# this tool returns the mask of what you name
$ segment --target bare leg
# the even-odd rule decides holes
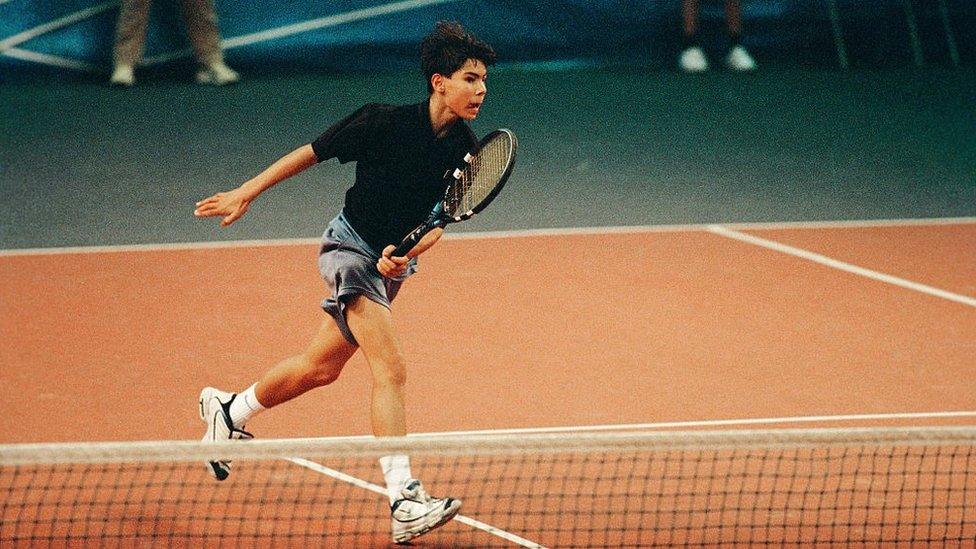
[[[373,433],[377,437],[390,436],[406,436],[406,428],[404,393],[406,379],[406,362],[394,328],[392,315],[389,309],[362,296],[358,296],[347,306],[347,319],[350,329],[360,344],[370,366],[373,379],[371,409],[371,421]]]
[[[287,358],[266,372],[254,386],[234,396],[210,387],[204,388],[200,395],[200,416],[208,426],[204,441],[214,442],[220,440],[251,438],[249,433],[242,431],[244,424],[258,412],[294,398],[316,387],[328,384],[337,379],[344,365],[358,348],[345,340],[333,318],[326,318],[306,351],[302,354]],[[230,471],[230,461],[208,460],[208,466],[212,474],[219,480],[226,479]]]
[[[342,335],[333,319],[327,317],[323,322],[318,332],[304,353],[284,359],[261,377],[255,389],[255,396],[264,407],[269,408],[290,400],[314,388],[329,384],[336,380],[347,361],[355,354],[357,347],[348,342]]]
[[[406,435],[404,392],[406,376],[406,362],[393,323],[392,315],[388,308],[359,295],[347,306],[347,320],[351,331],[361,346],[370,366],[373,378],[371,412],[373,434],[378,437],[398,437]],[[451,498],[433,498],[427,495],[420,482],[412,478],[408,455],[390,455],[379,458],[387,486],[387,491],[391,504],[391,529],[393,540],[398,543],[408,541],[448,522],[459,512],[461,501]]]

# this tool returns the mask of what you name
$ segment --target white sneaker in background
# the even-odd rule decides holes
[[[739,45],[731,49],[725,60],[727,68],[737,71],[754,71],[757,67],[756,62],[744,47]]]
[[[693,73],[702,72],[708,70],[708,61],[702,49],[697,46],[686,48],[679,56],[679,65],[682,70],[686,72]]]
[[[411,479],[406,482],[401,494],[402,497],[394,502],[391,507],[393,541],[399,544],[404,543],[429,531],[444,525],[457,515],[461,505],[461,501],[453,498],[432,498],[424,490],[420,481],[415,479]]]
[[[240,77],[238,73],[222,62],[218,62],[206,66],[196,73],[196,82],[201,84],[218,85],[225,85],[235,83],[239,81]]]
[[[132,65],[120,64],[115,66],[112,74],[110,78],[110,84],[117,86],[131,87],[134,83],[134,69]]]

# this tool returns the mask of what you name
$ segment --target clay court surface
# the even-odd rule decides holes
[[[965,217],[953,220],[635,227],[461,234],[443,241],[422,258],[421,273],[404,285],[394,312],[410,360],[408,415],[414,433],[625,430],[631,429],[972,424],[976,404],[969,379],[976,331],[976,222]],[[282,356],[300,351],[323,318],[314,240],[301,240],[18,250],[0,254],[2,321],[6,337],[0,351],[6,385],[0,441],[22,442],[198,439],[203,430],[196,413],[197,392],[207,384],[240,391]],[[840,461],[823,473],[839,483],[849,457],[803,450],[751,463],[758,453],[709,451],[684,454],[676,481],[671,455],[570,454],[541,458],[444,458],[417,455],[413,465],[430,482],[467,502],[461,517],[420,541],[420,546],[622,546],[834,540],[972,539],[971,524],[957,498],[972,489],[970,475],[946,477],[960,493],[927,500],[924,492],[899,495],[897,508],[876,507],[874,482],[863,493],[858,475],[838,486],[835,511],[812,508],[780,515],[771,509],[791,509],[796,488],[803,502],[827,487],[798,479],[828,455]],[[385,500],[375,459],[243,462],[231,481],[215,485],[200,465],[102,466],[13,475],[6,487],[29,502],[3,534],[17,547],[48,540],[129,544],[143,538],[162,545],[205,539],[218,544],[302,544],[309,540],[360,546],[388,546]],[[261,438],[324,437],[368,434],[369,369],[357,355],[337,382],[266,413],[248,426]],[[918,458],[905,455],[877,454],[870,461],[905,484],[937,482],[914,469],[929,463],[962,468],[968,454]],[[711,512],[714,506],[770,509],[769,517]],[[775,479],[768,496],[746,471]],[[566,520],[563,506],[587,511],[574,520]],[[713,499],[723,493],[739,493],[736,503]]]
[[[408,410],[411,432],[432,432],[815,416],[933,413],[976,410],[970,375],[975,355],[976,223],[962,218],[956,222],[857,223],[731,227],[736,231],[919,285],[911,289],[710,231],[708,226],[478,234],[445,240],[422,258],[421,272],[406,284],[393,309],[409,359]],[[209,384],[240,391],[283,356],[301,351],[324,317],[318,306],[324,291],[316,270],[314,242],[299,240],[227,244],[28,250],[0,255],[3,343],[0,348],[6,386],[0,440],[7,442],[196,439],[202,434],[195,403],[199,388]],[[368,433],[368,369],[357,354],[338,381],[264,415],[248,426],[261,438],[322,437]],[[901,423],[896,417],[844,423],[856,425]],[[933,418],[924,424],[965,423],[973,418]],[[957,301],[924,291],[941,290]]]

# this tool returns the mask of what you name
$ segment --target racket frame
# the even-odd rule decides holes
[[[449,176],[451,180],[445,191],[444,197],[436,204],[427,220],[408,234],[392,253],[393,256],[404,256],[429,232],[435,228],[442,228],[449,224],[464,221],[483,211],[498,195],[504,187],[514,168],[518,145],[515,134],[509,129],[502,128],[491,132],[484,137],[472,150],[465,154],[460,165],[450,172]],[[498,135],[508,135],[512,145],[511,155],[505,170],[492,190],[486,197],[471,209],[459,214],[451,215],[447,214],[447,203],[451,190],[460,180],[464,169],[469,166],[483,146],[498,136]]]

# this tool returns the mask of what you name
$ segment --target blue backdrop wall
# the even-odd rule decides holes
[[[301,0],[256,1],[215,0],[228,61],[249,70],[297,68],[348,71],[415,67],[418,41],[438,19],[458,20],[495,45],[505,62],[543,68],[557,68],[583,65],[671,67],[679,48],[680,0],[409,0],[400,2],[360,0],[311,1]],[[976,57],[976,3],[971,0],[742,0],[746,45],[761,63],[850,68],[925,65],[972,66]],[[118,1],[68,0],[0,0],[0,74],[37,70],[104,72],[109,68]],[[156,0],[148,34],[145,64],[163,66],[191,61],[177,0]],[[726,45],[723,1],[702,0],[701,27],[706,48],[719,55]]]

